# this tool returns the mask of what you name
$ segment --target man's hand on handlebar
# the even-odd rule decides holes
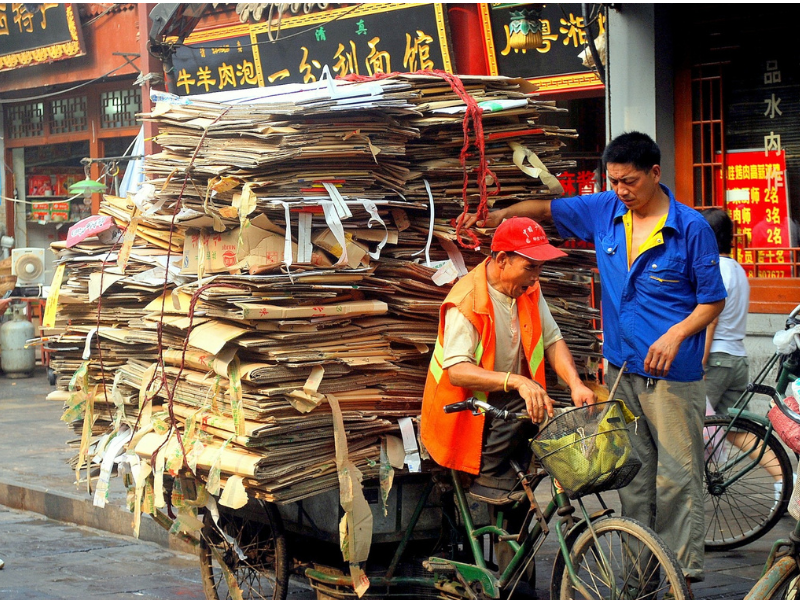
[[[543,421],[546,413],[550,418],[554,417],[554,412],[553,401],[547,394],[544,388],[536,382],[521,375],[512,375],[509,381],[509,387],[517,390],[525,402],[527,411],[534,423],[539,423]]]

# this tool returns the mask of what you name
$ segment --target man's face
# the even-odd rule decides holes
[[[534,261],[512,252],[504,253],[506,257],[500,257],[498,263],[501,267],[501,272],[500,281],[503,293],[513,298],[517,298],[526,292],[528,288],[537,282],[544,262]]]
[[[635,211],[641,210],[655,197],[659,189],[660,173],[660,165],[655,165],[648,171],[640,170],[630,164],[608,163],[607,168],[607,175],[613,190],[628,209]]]

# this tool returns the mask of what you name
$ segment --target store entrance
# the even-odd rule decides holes
[[[13,161],[17,177],[24,171],[24,185],[17,185],[16,189],[24,194],[24,198],[19,198],[14,213],[15,249],[28,249],[44,262],[43,285],[52,280],[54,255],[48,248],[52,242],[64,240],[71,225],[92,214],[92,197],[69,192],[70,186],[89,177],[106,185],[106,193],[116,194],[128,161],[106,161],[95,159],[90,167],[85,162],[91,155],[90,141],[85,140],[28,147],[11,150],[18,158]],[[100,140],[101,156],[118,157],[129,154],[135,138],[126,136],[114,138]]]

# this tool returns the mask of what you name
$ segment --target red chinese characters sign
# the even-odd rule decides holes
[[[785,178],[786,168],[784,151],[772,151],[756,150],[728,153],[726,159],[727,166],[724,179],[726,207],[737,228],[737,232],[743,235],[743,243],[737,250],[736,260],[743,265],[749,277],[755,276],[755,263],[759,263],[758,277],[790,277],[790,267],[785,264],[790,258],[789,252],[781,249],[791,246],[787,188]]]
[[[588,170],[578,170],[576,171],[566,170],[557,173],[557,177],[564,189],[563,197],[569,197],[579,195],[586,195],[595,193],[596,179],[595,172]]]
[[[599,190],[597,188],[596,173],[594,171],[582,168],[578,168],[574,170],[565,170],[555,174],[564,189],[563,197],[567,197],[592,194]],[[575,239],[569,239],[564,242],[563,247],[568,248],[583,248],[594,249],[593,244]]]

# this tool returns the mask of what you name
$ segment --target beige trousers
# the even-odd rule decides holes
[[[629,425],[632,443],[644,465],[630,484],[619,491],[623,514],[651,527],[676,554],[686,577],[694,581],[703,580],[704,540],[705,535],[703,497],[704,461],[703,422],[705,411],[705,385],[703,381],[681,382],[653,379],[629,373],[624,373],[615,397],[622,400],[638,419]],[[619,369],[609,364],[607,379],[609,385],[617,379]]]

